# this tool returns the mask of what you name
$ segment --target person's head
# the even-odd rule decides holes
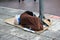
[[[26,13],[32,16],[33,16],[33,12],[29,11],[25,11],[24,13]]]

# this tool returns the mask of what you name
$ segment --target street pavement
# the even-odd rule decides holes
[[[52,24],[51,25],[48,30],[47,30],[40,34],[36,34],[25,31],[19,28],[5,23],[4,20],[8,18],[10,18],[16,15],[17,13],[17,15],[20,14],[21,16],[21,12],[22,13],[27,10],[23,10],[10,8],[0,6],[0,40],[60,40],[60,19],[56,19],[48,17],[52,14],[44,14],[47,19],[47,16],[50,20],[51,19]],[[37,15],[35,16],[38,16],[40,14],[36,12],[33,13]]]

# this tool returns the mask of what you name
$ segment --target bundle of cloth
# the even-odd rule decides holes
[[[37,31],[43,30],[43,24],[39,17],[36,17],[35,13],[34,15],[33,12],[29,11],[26,11],[24,12],[20,15],[16,15],[14,22],[14,24],[22,25],[23,27],[28,28],[32,30]]]

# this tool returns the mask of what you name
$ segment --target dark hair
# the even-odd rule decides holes
[[[33,16],[33,12],[29,11],[25,11],[24,13],[26,13],[32,16]]]

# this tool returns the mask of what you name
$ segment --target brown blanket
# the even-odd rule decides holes
[[[38,18],[34,16],[28,15],[27,13],[23,13],[20,18],[21,18],[21,25],[24,27],[31,28],[33,30],[38,31],[43,30],[43,26],[39,18]]]

